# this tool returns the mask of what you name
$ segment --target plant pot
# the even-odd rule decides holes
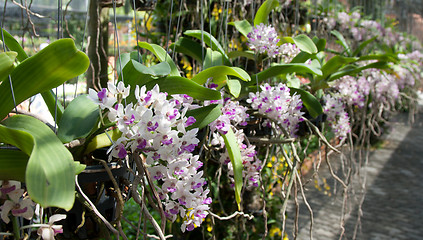
[[[116,220],[116,210],[118,202],[114,185],[110,179],[109,175],[103,165],[94,165],[90,166],[87,166],[85,170],[78,175],[78,182],[83,191],[94,204],[99,212],[110,222]],[[102,231],[101,227],[98,223],[98,218],[88,209],[82,204],[83,199],[77,198],[73,207],[69,212],[66,212],[67,218],[60,223],[63,225],[63,237],[66,239],[92,239],[102,237]],[[128,181],[133,180],[133,175],[129,173],[126,166],[113,162],[107,164],[122,193],[126,192],[126,196],[130,196],[127,186]]]
[[[130,5],[133,10],[142,11],[147,11],[154,10],[157,2],[157,0],[130,0]],[[135,8],[134,10],[134,6],[135,4]]]

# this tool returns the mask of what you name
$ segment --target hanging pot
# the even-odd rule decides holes
[[[116,195],[115,187],[106,170],[103,165],[94,165],[90,166],[87,166],[85,170],[78,175],[78,182],[82,190],[94,204],[101,215],[105,217],[110,222],[116,220],[116,210],[118,202],[115,193]],[[80,200],[82,199],[77,199],[73,207],[70,211],[65,213],[67,217],[62,223],[64,232],[63,233],[64,238],[69,239],[91,239],[101,237],[101,231],[100,226],[96,221],[96,217],[93,217],[90,211],[84,207]],[[125,193],[126,196],[130,196],[127,186],[128,181],[132,181],[134,176],[128,172],[127,166],[114,162],[107,164],[122,193]],[[105,149],[100,150],[100,155],[104,155],[101,159],[107,159]],[[99,156],[95,156],[97,159]]]
[[[157,0],[129,0],[129,3],[131,7],[133,10],[142,11],[147,11],[154,10],[157,2]],[[135,8],[134,10],[134,6],[135,4]]]

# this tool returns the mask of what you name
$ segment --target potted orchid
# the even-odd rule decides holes
[[[78,96],[63,109],[52,89],[85,72],[89,64],[87,56],[76,49],[72,40],[64,39],[54,42],[30,58],[9,33],[3,30],[4,42],[11,51],[0,54],[0,120],[0,212],[1,219],[0,234],[20,239],[23,234],[36,234],[44,239],[54,239],[56,234],[63,233],[63,238],[109,238],[111,234],[126,237],[122,224],[125,219],[124,209],[127,201],[133,201],[156,234],[155,238],[166,239],[166,231],[174,227],[185,236],[206,224],[209,232],[210,219],[228,220],[239,216],[259,223],[262,218],[267,232],[267,218],[266,193],[277,189],[283,193],[278,206],[284,221],[292,187],[302,189],[303,185],[299,170],[304,161],[309,143],[314,136],[332,151],[339,152],[332,144],[339,146],[352,139],[360,113],[371,115],[371,109],[381,110],[375,105],[395,106],[400,89],[412,88],[413,84],[404,80],[418,71],[406,71],[394,54],[371,54],[365,51],[376,38],[371,38],[352,49],[342,34],[336,31],[332,32],[344,49],[331,58],[327,57],[326,39],[299,34],[293,37],[282,37],[268,19],[272,11],[280,11],[279,0],[265,0],[252,21],[240,20],[229,23],[239,33],[248,49],[227,50],[211,33],[203,30],[188,30],[170,48],[183,57],[196,62],[199,67],[192,76],[184,75],[168,52],[159,45],[140,41],[136,47],[155,56],[156,61],[150,64],[140,61],[140,52],[122,54],[118,56],[117,78],[102,89],[88,89],[88,94]],[[15,106],[36,93],[41,93],[56,123],[51,127],[28,113],[17,110]],[[423,57],[417,53],[400,56],[416,69]],[[395,68],[399,69],[402,84],[397,85],[393,75],[384,76]],[[258,137],[256,129],[250,129],[251,123],[268,131]],[[217,209],[219,214],[229,210],[236,213],[223,217],[212,212]],[[273,172],[283,180],[271,180]],[[261,193],[263,201],[253,202]],[[245,69],[238,67],[240,62],[245,63]],[[138,235],[141,222],[141,216],[138,220]]]

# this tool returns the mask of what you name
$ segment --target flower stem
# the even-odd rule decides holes
[[[14,216],[12,216],[12,220],[13,228],[14,235],[16,240],[20,239],[20,228],[18,218]]]

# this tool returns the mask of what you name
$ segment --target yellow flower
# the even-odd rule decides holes
[[[222,10],[221,6],[220,8],[217,8],[217,4],[215,4],[211,14],[215,17],[215,20],[218,20],[219,19],[219,15],[222,11]]]
[[[272,227],[269,232],[269,236],[273,238],[274,237],[276,236],[274,235],[281,236],[282,233],[280,228],[278,227],[272,226]]]

